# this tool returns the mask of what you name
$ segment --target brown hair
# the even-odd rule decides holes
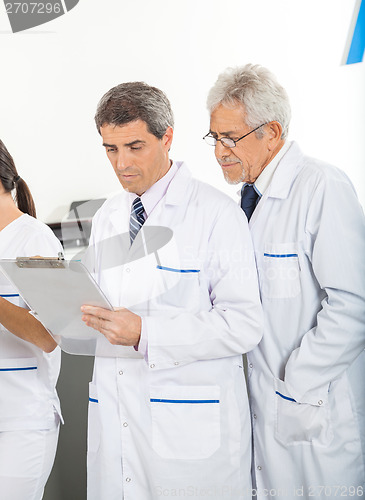
[[[122,126],[126,124],[137,120],[141,120],[145,122],[149,132],[161,140],[169,126],[174,127],[174,118],[170,103],[166,95],[160,89],[150,86],[143,82],[126,82],[112,88],[103,96],[98,105],[95,120],[99,134],[100,128],[105,124],[109,125]]]
[[[34,201],[28,186],[24,180],[19,176],[13,159],[2,141],[0,139],[0,180],[6,192],[10,192],[14,189],[16,189],[16,193],[15,200],[19,210],[36,218],[36,211]]]

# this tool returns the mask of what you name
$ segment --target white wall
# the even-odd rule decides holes
[[[297,140],[305,152],[336,164],[345,170],[355,184],[361,200],[365,205],[364,161],[365,157],[364,91],[365,77],[364,63],[347,66],[340,65],[356,0],[232,0],[228,2],[211,0],[80,0],[79,4],[67,15],[32,30],[16,34],[11,33],[3,2],[0,2],[0,136],[14,157],[20,173],[29,183],[37,204],[39,217],[46,221],[54,221],[60,217],[72,201],[100,197],[118,189],[119,185],[107,161],[93,121],[97,101],[112,85],[129,80],[142,80],[162,88],[170,98],[175,112],[176,124],[172,159],[186,159],[195,175],[230,193],[236,191],[225,184],[211,150],[201,140],[209,125],[205,104],[206,95],[217,76],[225,67],[249,62],[260,63],[270,68],[289,92],[293,110],[290,138]]]
[[[263,64],[272,69],[291,96],[293,115],[290,138],[297,140],[305,152],[336,164],[345,170],[356,185],[360,198],[365,206],[365,136],[364,109],[365,63],[348,66],[340,66],[356,0],[169,0],[80,0],[79,4],[68,14],[50,23],[23,33],[12,34],[2,0],[0,7],[0,136],[14,156],[19,172],[29,183],[37,204],[39,217],[47,222],[56,221],[65,213],[72,201],[100,197],[120,188],[105,155],[93,119],[97,101],[111,86],[127,80],[144,80],[165,90],[174,108],[176,124],[172,158],[187,160],[196,176],[232,194],[237,190],[224,182],[212,150],[201,139],[210,128],[205,103],[208,90],[224,67],[250,62]],[[54,500],[85,499],[86,386],[90,377],[92,358],[64,357],[59,387],[66,424],[61,432],[56,463],[44,497]]]

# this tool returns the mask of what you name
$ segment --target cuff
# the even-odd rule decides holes
[[[142,317],[141,320],[141,333],[139,342],[137,346],[135,346],[135,349],[144,357],[147,362],[148,359],[147,351],[148,341],[147,330],[146,325]]]

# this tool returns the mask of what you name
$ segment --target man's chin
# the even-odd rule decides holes
[[[243,176],[236,177],[232,177],[228,172],[223,171],[224,178],[228,184],[232,185],[236,185],[244,181],[244,180]]]

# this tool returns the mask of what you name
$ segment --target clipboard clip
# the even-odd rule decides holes
[[[59,252],[57,257],[53,257],[45,258],[40,256],[30,257],[16,257],[16,265],[20,268],[47,268],[45,269],[54,268],[66,269],[66,262],[63,253]]]

